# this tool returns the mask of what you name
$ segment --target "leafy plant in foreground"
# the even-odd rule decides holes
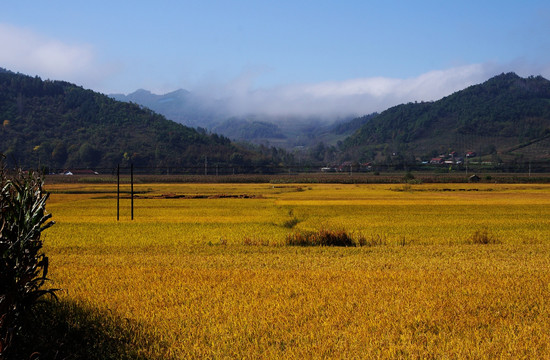
[[[6,358],[14,337],[20,329],[23,316],[42,296],[48,294],[54,296],[55,289],[41,289],[47,279],[48,265],[48,257],[41,251],[43,243],[40,237],[43,231],[53,225],[54,221],[49,221],[51,214],[46,213],[45,206],[49,195],[43,191],[43,180],[39,175],[33,172],[25,173],[19,169],[9,178],[3,165],[0,169],[0,341],[0,359]]]

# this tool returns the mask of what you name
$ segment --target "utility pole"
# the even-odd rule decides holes
[[[118,163],[117,168],[117,221],[119,221],[120,209],[119,202],[120,204],[120,166]]]
[[[134,189],[133,170],[133,162],[131,165],[131,220],[134,220]]]
[[[208,171],[208,165],[207,156],[205,156],[205,175],[207,175]]]
[[[117,167],[117,206],[117,221],[121,220],[120,219],[120,164],[118,164]],[[131,164],[130,173],[131,171],[130,183],[131,181],[131,220],[134,220],[134,185],[133,168],[133,164]]]

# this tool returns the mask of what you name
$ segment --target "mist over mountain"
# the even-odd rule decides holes
[[[333,144],[345,139],[339,133],[327,133],[327,128],[334,124],[348,121],[365,115],[383,111],[398,104],[416,101],[434,101],[474,84],[479,83],[499,73],[495,67],[488,64],[477,64],[424,73],[416,77],[403,79],[382,77],[364,78],[308,84],[293,84],[264,88],[254,88],[254,74],[246,74],[228,83],[221,83],[199,86],[193,91],[179,90],[158,96],[146,90],[139,90],[128,95],[116,94],[112,96],[118,100],[131,101],[154,110],[170,119],[191,127],[201,127],[221,134],[235,140],[267,145],[272,144],[289,149],[298,146],[311,146],[320,141]],[[278,130],[274,137],[263,131],[264,137],[259,136],[258,129],[259,123],[270,123]],[[228,119],[238,120],[238,131],[228,126]]]
[[[252,143],[291,149],[297,146],[310,146],[322,141],[329,143],[335,143],[349,135],[356,129],[348,126],[347,131],[343,131],[346,127],[341,127],[337,132],[331,132],[332,127],[347,122],[355,117],[351,115],[343,117],[329,117],[297,114],[291,115],[259,114],[234,115],[231,98],[219,99],[209,98],[197,95],[189,91],[181,89],[161,95],[154,94],[147,90],[141,89],[127,95],[121,94],[111,94],[110,96],[116,100],[135,103],[150,109],[172,120],[188,126],[206,129],[212,132],[220,134],[236,141],[244,141]]]

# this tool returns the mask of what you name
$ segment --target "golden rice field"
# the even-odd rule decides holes
[[[308,358],[365,359],[369,358],[436,359],[550,359],[550,185],[451,184],[387,185],[293,184],[136,184],[135,220],[130,221],[130,199],[121,199],[121,221],[116,221],[115,184],[53,184],[46,187],[52,194],[47,206],[57,224],[44,233],[45,250],[50,259],[50,286],[66,289],[60,293],[61,302],[87,311],[88,316],[105,323],[106,338],[127,342],[127,348],[115,357],[158,359],[207,358],[211,359]],[[363,247],[298,247],[285,245],[286,236],[297,231],[337,228],[373,241]],[[486,231],[495,243],[474,245],[471,238],[476,231]],[[69,318],[72,327],[86,327],[84,319]]]

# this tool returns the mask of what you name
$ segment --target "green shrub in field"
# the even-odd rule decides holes
[[[404,183],[405,182],[408,182],[414,180],[415,178],[413,174],[409,171],[407,171],[403,178]]]
[[[12,344],[12,340],[20,329],[23,316],[43,295],[49,294],[54,296],[54,289],[41,289],[45,282],[48,270],[48,259],[41,251],[42,247],[41,232],[53,225],[53,221],[49,221],[51,214],[46,214],[45,205],[49,195],[43,191],[43,181],[41,177],[33,172],[25,173],[20,170],[15,172],[12,176],[8,176],[2,165],[0,171],[0,341],[0,359],[6,358]]]

